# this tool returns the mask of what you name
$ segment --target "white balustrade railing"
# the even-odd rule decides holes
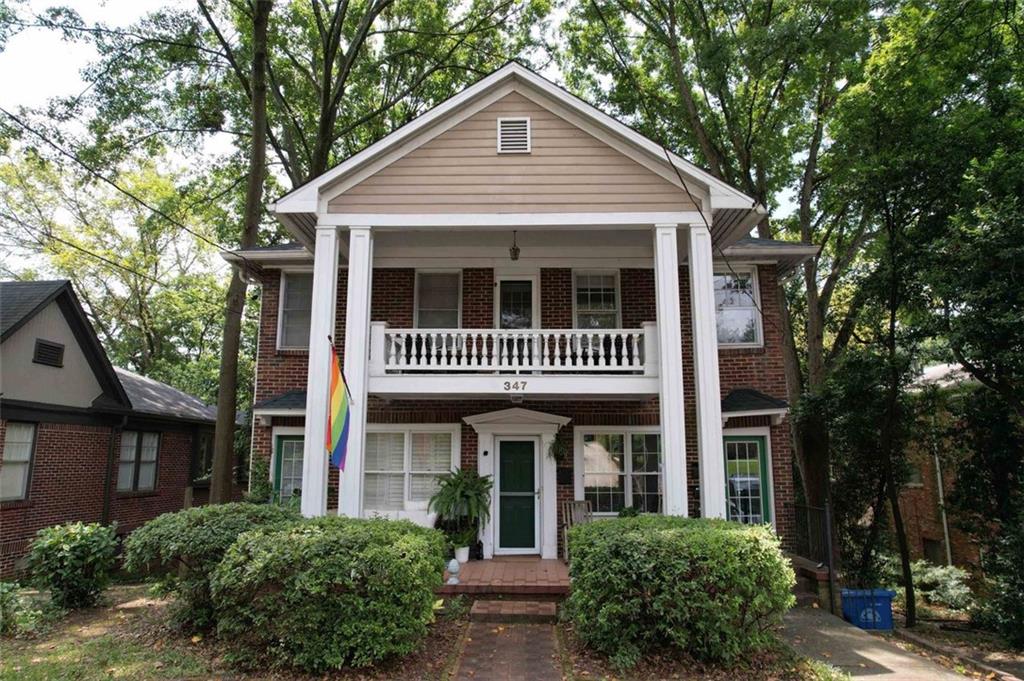
[[[509,373],[589,373],[639,374],[649,373],[648,355],[655,342],[654,324],[647,324],[641,329],[563,330],[535,329],[392,329],[375,322],[371,331],[371,372],[393,373],[414,372],[440,372],[457,373],[480,372]]]

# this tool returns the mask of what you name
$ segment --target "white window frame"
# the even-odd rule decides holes
[[[615,282],[616,328],[622,328],[622,298],[620,269],[597,269],[587,268],[585,269],[573,269],[571,273],[572,279],[572,326],[574,329],[579,328],[578,317],[577,294],[577,277],[581,275],[613,275]]]
[[[713,270],[713,276],[741,274],[751,274],[752,297],[755,315],[755,341],[747,343],[723,343],[717,339],[717,304],[715,309],[716,319],[716,338],[717,346],[721,348],[759,348],[764,347],[763,319],[760,292],[758,266],[750,264],[736,264],[731,267],[718,265]],[[717,291],[713,288],[713,297]]]
[[[500,325],[500,285],[502,281],[531,281],[533,314],[533,324],[532,328],[537,329],[541,328],[540,312],[540,270],[533,270],[518,273],[512,272],[495,272],[494,277],[494,305],[493,328],[498,329]]]
[[[156,493],[159,484],[161,452],[163,432],[156,430],[141,428],[126,428],[121,431],[118,446],[118,472],[115,482],[116,493],[127,495]],[[145,435],[156,435],[156,453],[155,458],[152,462],[154,466],[154,471],[152,487],[139,488],[139,474],[141,466],[142,443]],[[133,465],[130,488],[120,489],[120,465],[126,461],[122,457],[124,437],[126,433],[135,433],[136,437],[134,458],[130,460]]]
[[[585,500],[584,473],[584,435],[615,434],[622,434],[624,438],[624,467],[623,474],[625,478],[624,492],[625,496],[625,506],[632,507],[632,465],[630,436],[637,434],[656,434],[661,438],[662,446],[661,495],[664,504],[666,482],[664,468],[664,437],[659,426],[576,426],[574,430],[574,499],[578,501]],[[617,512],[602,512],[594,511],[593,516],[598,517],[617,517]]]
[[[287,346],[283,344],[283,321],[286,281],[287,275],[302,274],[312,274],[312,268],[308,267],[296,267],[294,268],[285,268],[280,271],[278,294],[277,322],[276,345],[276,350],[308,350],[308,343],[304,346]]]
[[[464,279],[462,269],[455,269],[451,268],[445,269],[423,268],[417,268],[414,272],[414,299],[413,303],[414,309],[414,317],[413,324],[414,328],[421,328],[419,319],[420,313],[419,305],[420,299],[420,274],[458,274],[458,319],[456,329],[462,328],[463,312],[463,287]]]
[[[24,501],[29,498],[33,473],[38,435],[39,424],[34,422],[22,421],[12,421],[8,420],[6,426],[4,435],[5,439],[11,425],[24,425],[31,426],[32,430],[32,436],[29,453],[29,457],[27,461],[11,462],[11,465],[24,465],[26,469],[24,480],[23,490],[20,496],[8,497],[4,497],[0,498],[0,502],[15,502]],[[0,463],[0,474],[9,463],[4,461]]]
[[[532,152],[532,124],[531,117],[527,116],[508,116],[504,117],[497,117],[496,122],[496,152],[499,154],[528,154]],[[526,124],[526,150],[503,150],[501,146],[501,131],[502,123],[506,121],[524,121]]]
[[[273,496],[278,491],[274,489],[276,464],[279,453],[277,448],[278,438],[281,436],[305,436],[305,428],[302,426],[275,426],[271,428],[271,455],[269,463],[268,478]],[[252,479],[250,475],[250,492]]]
[[[767,486],[766,492],[771,516],[770,521],[773,530],[777,531],[777,516],[774,489],[774,471],[771,434],[771,429],[768,425],[758,427],[730,428],[723,428],[723,445],[725,437],[759,437],[764,439],[765,447],[766,474],[767,478],[765,482]],[[723,446],[723,459],[721,465],[725,466],[725,450]]]
[[[449,471],[460,468],[461,452],[461,426],[457,424],[371,424],[367,423],[366,433],[402,433],[404,438],[403,451],[403,507],[397,511],[428,511],[429,501],[411,501],[412,455],[412,433],[447,433],[451,435],[452,447],[450,466]],[[376,509],[364,507],[365,499],[360,499],[361,513],[365,515],[384,515],[395,513],[397,509]],[[363,478],[360,482],[360,490],[365,489],[365,474],[376,472],[365,468],[362,472]],[[395,474],[394,470],[386,473]]]

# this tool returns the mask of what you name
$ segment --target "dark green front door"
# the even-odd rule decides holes
[[[528,552],[536,550],[536,495],[535,440],[501,440],[499,444],[498,507],[498,520],[499,526],[498,549],[510,552]]]

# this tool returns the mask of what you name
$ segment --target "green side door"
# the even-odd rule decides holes
[[[501,440],[499,444],[498,506],[499,526],[498,548],[513,550],[536,550],[536,497],[535,442],[531,440]]]
[[[757,436],[724,436],[726,492],[728,519],[748,524],[763,524],[771,522],[770,493],[765,437]]]

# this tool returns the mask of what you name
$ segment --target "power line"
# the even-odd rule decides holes
[[[239,250],[225,247],[193,229],[137,196],[83,161],[74,154],[58,145],[40,132],[36,130],[18,116],[0,106],[0,113],[4,114],[23,130],[30,133],[61,154],[75,163],[92,176],[108,185],[174,226],[189,233],[195,237],[220,250],[229,252],[238,257],[249,266],[250,262]]]

